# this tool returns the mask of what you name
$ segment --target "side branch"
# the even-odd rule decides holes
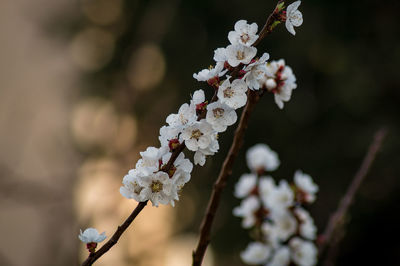
[[[341,200],[336,212],[332,214],[324,232],[321,237],[319,243],[319,253],[322,254],[329,245],[329,250],[334,250],[340,239],[333,239],[336,234],[343,229],[345,217],[351,205],[354,200],[355,195],[366,176],[375,158],[377,153],[381,149],[382,142],[386,135],[387,131],[384,129],[380,129],[375,135],[372,143],[358,171],[354,177],[352,182],[348,188],[346,193]]]
[[[208,245],[210,241],[210,233],[215,214],[218,208],[222,192],[228,178],[231,175],[234,162],[242,145],[244,135],[247,128],[250,115],[254,108],[255,104],[259,101],[260,97],[257,91],[253,91],[249,90],[248,101],[244,109],[238,126],[235,132],[234,139],[227,156],[220,171],[217,181],[215,182],[211,197],[209,201],[208,206],[201,225],[200,232],[200,236],[196,250],[193,253],[193,266],[200,266],[206,251]]]
[[[147,204],[147,201],[143,202],[139,202],[137,206],[133,211],[130,216],[126,219],[122,225],[118,226],[118,228],[110,239],[97,251],[93,253],[90,253],[89,257],[82,263],[82,266],[87,266],[91,265],[99,258],[104,254],[113,246],[117,243],[119,239],[124,232],[130,225],[136,217],[142,210]]]

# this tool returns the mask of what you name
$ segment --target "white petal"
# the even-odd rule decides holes
[[[296,33],[293,26],[290,21],[289,18],[287,21],[286,19],[285,25],[287,29],[291,34],[295,35]]]

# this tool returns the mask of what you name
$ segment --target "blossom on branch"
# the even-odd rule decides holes
[[[87,243],[98,243],[104,241],[106,238],[105,232],[104,232],[100,234],[98,233],[97,229],[93,228],[87,228],[83,233],[81,229],[80,231],[79,238],[82,242]]]
[[[215,102],[208,105],[207,108],[206,121],[211,125],[214,130],[218,132],[222,132],[226,131],[227,127],[235,123],[237,119],[237,116],[235,110],[225,104],[219,102]]]
[[[247,92],[247,87],[246,83],[242,80],[240,79],[236,79],[231,83],[229,79],[229,78],[223,82],[219,88],[218,93],[218,98],[221,103],[224,103],[230,107],[234,109],[237,109],[244,106],[246,103],[247,99],[246,90]]]
[[[285,60],[281,59],[277,61],[272,61],[266,65],[267,69],[265,77],[265,85],[266,89],[274,94],[275,101],[279,108],[282,109],[285,103],[282,103],[290,100],[292,94],[292,90],[297,88],[296,79],[291,68],[285,64]]]
[[[256,23],[248,24],[246,20],[240,20],[235,23],[234,27],[235,31],[230,31],[228,35],[228,38],[232,45],[233,44],[239,44],[247,46],[251,46],[256,41],[258,37],[257,33],[258,27]]]
[[[300,7],[301,1],[296,1],[288,6],[286,12],[286,20],[285,25],[287,29],[291,34],[295,35],[296,33],[294,29],[294,26],[298,27],[299,26],[303,23],[302,13],[298,10],[299,5]]]
[[[253,59],[257,52],[257,49],[254,47],[250,47],[240,44],[232,44],[226,47],[226,53],[228,64],[233,67],[235,67],[239,65],[240,64],[248,64]]]

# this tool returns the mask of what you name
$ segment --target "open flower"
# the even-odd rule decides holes
[[[179,109],[178,113],[176,114],[170,114],[166,119],[166,121],[169,125],[174,127],[181,128],[192,122],[196,121],[197,117],[195,107],[194,105],[190,105],[186,103],[184,103]]]
[[[219,150],[218,134],[217,132],[213,132],[215,133],[211,134],[211,141],[210,145],[206,148],[205,149],[201,149],[201,148],[196,151],[194,157],[194,163],[199,165],[202,166],[205,164],[206,160],[206,156],[213,155]]]
[[[241,44],[246,46],[250,46],[256,41],[258,37],[257,33],[258,27],[256,23],[248,24],[246,20],[240,20],[236,22],[234,27],[235,31],[230,31],[228,35],[228,38],[232,45],[233,44]]]
[[[220,132],[224,132],[227,128],[227,126],[229,126],[235,123],[237,119],[237,115],[234,109],[233,109],[225,104],[219,102],[215,102],[208,105],[207,108],[206,121],[212,126],[215,131]]]
[[[196,151],[199,149],[205,149],[210,145],[211,141],[211,135],[213,132],[213,130],[210,124],[204,119],[200,120],[202,121],[192,123],[191,125],[185,128],[180,136],[181,140],[185,141],[185,143],[188,149],[192,151]]]
[[[141,193],[144,187],[140,185],[139,186],[138,175],[139,173],[137,169],[131,169],[128,173],[128,174],[124,176],[122,183],[124,185],[120,187],[120,191],[121,195],[129,199],[133,199],[139,202],[142,202],[146,200]]]
[[[204,69],[197,73],[198,74],[194,73],[193,75],[193,79],[194,78],[198,81],[207,81],[215,77],[219,77],[225,74],[226,73],[226,69],[224,72],[224,63],[222,62],[218,62],[215,67],[211,67],[207,69]]]
[[[87,228],[83,233],[81,229],[80,231],[79,238],[82,242],[89,244],[87,243],[98,243],[104,241],[106,238],[105,232],[104,232],[100,234],[98,232],[95,228]]]
[[[223,82],[219,88],[218,93],[217,95],[220,102],[225,104],[234,109],[237,109],[245,105],[247,101],[247,94],[246,96],[247,87],[246,83],[242,80],[241,79],[237,79],[230,83],[229,78]]]
[[[179,200],[177,193],[177,188],[172,180],[167,173],[160,171],[138,179],[138,183],[143,188],[140,193],[141,197],[142,197],[146,200],[150,200],[154,206],[158,206],[160,204],[166,204],[164,205],[170,204],[174,207],[174,200]]]
[[[298,10],[299,5],[300,7],[301,1],[296,1],[288,6],[287,8],[286,15],[286,20],[285,25],[287,29],[291,34],[295,35],[296,33],[294,29],[294,26],[298,27],[299,26],[303,23],[302,13]]]
[[[246,82],[246,83],[251,90],[259,90],[262,85],[263,85],[265,77],[266,67],[266,62],[269,58],[269,54],[264,52],[263,56],[254,62],[248,65],[244,70],[247,72],[244,77]]]
[[[248,64],[253,59],[257,52],[257,49],[254,47],[249,47],[244,45],[238,44],[233,44],[228,46],[227,45],[226,52],[227,60],[230,66],[235,67],[239,65],[240,63],[244,64]]]

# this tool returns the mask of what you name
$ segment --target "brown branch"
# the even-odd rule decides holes
[[[126,219],[122,225],[118,226],[118,228],[110,239],[97,251],[93,253],[90,253],[89,257],[82,263],[82,266],[87,266],[91,265],[99,258],[104,254],[113,246],[117,243],[119,239],[124,232],[130,225],[136,217],[143,209],[147,204],[148,200],[144,202],[139,202],[137,206],[133,211],[130,216]]]
[[[348,188],[346,193],[341,200],[337,210],[331,216],[324,232],[319,239],[321,241],[318,241],[320,255],[329,247],[327,254],[337,254],[334,251],[340,240],[343,235],[343,232],[341,232],[344,226],[344,221],[347,213],[351,205],[354,200],[355,195],[366,176],[375,158],[377,153],[381,149],[382,142],[385,137],[387,132],[386,129],[381,129],[375,133],[374,139],[358,171],[354,177],[352,182]]]
[[[264,25],[259,34],[259,36],[255,43],[252,45],[254,46],[258,45],[261,40],[262,40],[269,34],[273,31],[273,27],[272,26],[275,21],[279,21],[280,20],[279,17],[278,18],[280,12],[278,12],[277,7],[283,0],[279,0],[273,12],[271,13],[267,19],[266,23]]]
[[[229,176],[231,175],[234,162],[242,145],[244,135],[247,128],[250,115],[254,108],[255,104],[259,101],[260,97],[257,91],[253,91],[249,90],[248,97],[248,101],[242,113],[240,121],[235,133],[234,139],[227,156],[220,171],[217,181],[215,182],[211,197],[209,201],[206,213],[203,219],[200,231],[200,236],[196,250],[193,253],[193,266],[197,266],[201,265],[205,252],[210,241],[210,234],[211,228],[220,200],[223,189]]]

